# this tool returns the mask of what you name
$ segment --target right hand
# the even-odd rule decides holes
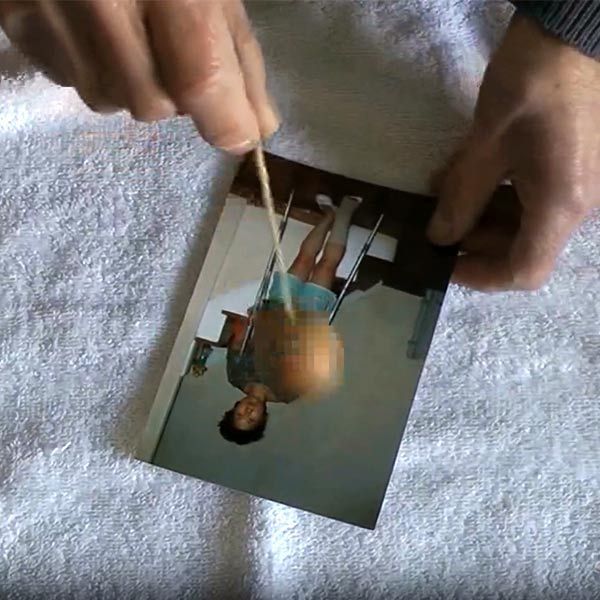
[[[14,45],[42,68],[50,78],[61,85],[74,87],[87,105],[97,112],[111,112],[125,108],[139,121],[153,121],[178,115],[190,115],[202,137],[212,145],[235,154],[243,154],[276,131],[279,119],[267,92],[265,71],[262,54],[241,0],[0,0],[0,25]]]
[[[600,113],[600,62],[586,56],[543,30],[535,21],[517,14],[513,19],[499,48],[491,60],[482,83],[471,129],[440,181],[439,204],[429,229],[430,240],[439,245],[453,245],[460,242],[465,254],[458,258],[452,279],[456,283],[483,291],[536,290],[546,283],[560,254],[575,230],[600,204],[600,130],[598,124]],[[504,209],[507,219],[486,217],[493,191],[505,179],[511,180],[520,204],[520,214]]]

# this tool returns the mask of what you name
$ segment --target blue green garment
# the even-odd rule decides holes
[[[275,272],[273,276],[273,281],[268,296],[270,302],[283,304],[284,300],[284,277],[288,284],[293,303],[298,310],[307,311],[324,312],[329,313],[333,308],[338,297],[330,290],[312,282],[304,282],[294,275],[287,273],[283,274],[279,272]]]

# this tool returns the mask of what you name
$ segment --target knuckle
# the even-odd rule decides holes
[[[218,90],[222,89],[224,85],[224,76],[222,66],[218,61],[212,61],[203,68],[203,73],[192,80],[179,85],[172,91],[172,95],[177,105],[182,109],[187,112],[193,107],[199,98],[209,93],[214,93]]]

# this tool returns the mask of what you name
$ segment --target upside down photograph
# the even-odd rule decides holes
[[[239,208],[242,214],[197,328],[192,359],[180,385],[152,460],[156,465],[365,528],[374,529],[453,265],[452,251],[436,249],[425,240],[425,227],[430,207],[425,199],[342,177],[271,155],[267,155],[282,251],[287,260],[285,271],[278,270],[269,225],[252,159],[243,163],[226,199],[226,206]],[[314,378],[320,377],[320,369],[334,368],[340,384],[313,394],[302,386],[273,385],[260,368],[260,320],[253,315],[283,304],[287,288],[298,311],[326,316],[334,336],[319,335],[315,324]],[[333,357],[320,353],[318,344],[336,346]]]

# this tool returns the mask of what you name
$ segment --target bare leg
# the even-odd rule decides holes
[[[315,267],[316,259],[323,247],[327,235],[334,222],[335,212],[329,209],[325,214],[320,222],[311,230],[302,243],[298,253],[288,272],[297,277],[302,281],[306,281]]]
[[[327,244],[326,248],[321,259],[314,268],[310,281],[327,289],[332,289],[336,274],[337,269],[343,258],[345,253],[346,247],[339,244]]]
[[[329,238],[323,252],[323,256],[319,262],[315,267],[311,279],[312,282],[328,289],[332,289],[335,278],[337,269],[342,261],[346,251],[347,241],[350,225],[354,211],[360,204],[361,200],[351,197],[345,197],[336,213],[336,214]]]

